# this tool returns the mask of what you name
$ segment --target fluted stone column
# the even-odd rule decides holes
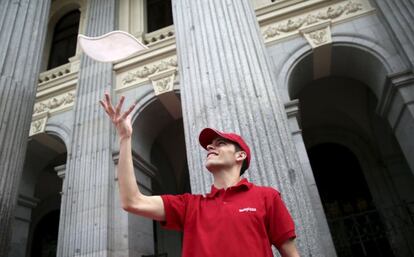
[[[90,59],[86,55],[82,55],[81,59],[79,79],[74,110],[75,115],[71,143],[71,149],[68,154],[68,158],[63,188],[57,257],[78,256],[111,256],[112,246],[113,198],[115,181],[114,180],[114,164],[112,158],[112,152],[113,128],[104,112],[99,105],[98,100],[102,98],[105,90],[111,92],[113,81],[112,65],[97,62]],[[115,30],[116,0],[92,0],[87,2],[86,35],[91,36],[97,36]]]
[[[272,73],[266,51],[250,0],[173,0],[173,8],[180,73],[181,94],[187,151],[192,191],[196,193],[209,191],[212,180],[211,176],[204,168],[205,152],[201,151],[198,141],[198,135],[202,128],[209,126],[228,131],[233,131],[243,134],[252,149],[252,165],[247,173],[251,180],[259,184],[272,186],[279,189],[293,216],[297,226],[298,244],[302,256],[325,256],[321,246],[319,233],[299,161],[289,130],[283,104],[277,91],[276,81]]]
[[[27,0],[3,0],[0,5],[0,114],[0,241],[0,256],[6,256],[10,246],[12,222],[17,201],[18,187],[23,168],[33,108],[36,93],[37,81],[46,31],[50,0],[31,1]]]
[[[414,0],[402,0],[398,1],[380,0],[375,0],[379,11],[392,30],[393,35],[395,36],[407,58],[410,60],[412,68],[414,68],[414,29],[413,25],[414,21]]]

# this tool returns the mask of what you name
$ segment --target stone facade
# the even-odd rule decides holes
[[[150,220],[125,213],[119,206],[115,173],[119,152],[114,130],[97,103],[105,91],[111,92],[114,103],[122,95],[126,96],[125,104],[138,103],[133,115],[133,147],[134,165],[140,188],[147,194],[174,193],[206,193],[212,180],[202,166],[204,153],[197,143],[198,131],[206,125],[239,132],[246,137],[254,152],[251,169],[245,175],[253,182],[278,188],[292,213],[298,228],[298,243],[302,256],[360,256],[350,249],[367,246],[366,251],[389,251],[377,245],[371,249],[368,242],[345,246],[340,243],[363,238],[354,235],[345,237],[334,226],[362,216],[382,228],[376,231],[386,239],[375,239],[377,244],[388,244],[394,256],[414,256],[414,247],[410,244],[414,239],[414,153],[414,89],[412,28],[414,3],[410,0],[397,3],[379,0],[286,0],[200,1],[172,1],[175,24],[150,33],[146,32],[145,0],[95,1],[65,0],[46,2],[41,12],[49,19],[42,24],[47,33],[37,45],[43,60],[37,62],[41,70],[33,73],[27,81],[38,79],[36,97],[32,96],[32,120],[21,124],[26,143],[22,144],[13,167],[7,161],[0,183],[12,187],[1,187],[1,220],[7,220],[13,232],[1,241],[0,255],[7,252],[9,257],[32,256],[39,235],[50,235],[40,229],[47,218],[51,224],[56,216],[58,236],[44,244],[43,254],[57,252],[57,256],[167,256],[180,256],[181,237],[179,233],[164,230]],[[79,33],[95,36],[117,29],[129,32],[148,45],[149,50],[112,65],[95,63],[80,52],[79,47],[67,64],[47,70],[54,26],[65,13],[75,9],[80,11]],[[358,200],[358,206],[340,208],[326,199],[310,157],[313,149],[328,144],[344,146],[356,157],[372,201]],[[13,103],[5,101],[10,94],[0,92],[2,109],[9,110]],[[9,133],[1,127],[0,140],[7,143]],[[11,178],[8,170],[19,169],[22,175]],[[1,144],[1,153],[12,154],[6,144]],[[0,124],[7,122],[6,116],[0,116]],[[2,66],[14,61],[6,59]],[[372,220],[381,216],[381,223]],[[4,204],[5,200],[18,204]]]

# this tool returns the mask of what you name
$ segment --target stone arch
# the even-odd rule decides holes
[[[63,123],[52,122],[48,121],[46,124],[45,129],[45,133],[48,134],[53,135],[60,139],[65,145],[68,153],[69,152],[70,152],[71,129]]]
[[[67,128],[54,124],[49,124],[45,132],[31,136],[28,144],[24,167],[19,187],[19,198],[17,207],[18,211],[13,230],[13,241],[11,253],[26,252],[25,256],[30,256],[31,247],[33,239],[33,231],[39,221],[46,215],[52,211],[60,209],[61,201],[61,193],[63,184],[62,177],[64,174],[64,166],[67,160],[67,143],[69,133]],[[21,219],[20,215],[27,219]],[[15,256],[23,256],[20,253]]]
[[[368,85],[379,100],[385,90],[387,76],[405,70],[406,66],[403,58],[396,53],[391,54],[392,49],[386,49],[372,39],[356,35],[349,36],[338,34],[332,34],[332,47],[333,59],[335,54],[342,50],[348,50],[350,54],[351,58],[361,54],[367,58],[362,60],[372,63],[365,63],[363,67],[371,67],[372,70],[377,70],[376,74],[379,74],[378,69],[383,72],[377,77],[364,77],[363,74],[355,74],[355,70],[341,71],[341,67],[333,68],[334,75],[343,76],[347,76],[361,81]],[[285,63],[278,78],[279,84],[287,87],[286,89],[288,92],[287,99],[295,100],[295,95],[301,88],[295,88],[295,84],[300,84],[304,85],[313,80],[311,56],[312,58],[312,50],[309,44],[304,41],[292,50],[292,55],[288,56],[282,63]],[[308,70],[297,81],[292,81],[292,79],[298,72],[299,67],[303,70]],[[300,66],[305,63],[306,67]],[[334,60],[331,64],[335,65]]]

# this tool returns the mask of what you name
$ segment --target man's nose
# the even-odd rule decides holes
[[[214,145],[212,144],[208,144],[206,149],[209,150],[213,150],[214,149]]]

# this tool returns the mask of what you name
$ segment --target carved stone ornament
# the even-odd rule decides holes
[[[159,95],[164,93],[173,91],[175,77],[176,69],[174,68],[175,69],[170,69],[149,77],[149,78],[152,83],[155,93],[155,95]]]
[[[306,27],[305,27],[299,31],[307,40],[312,47],[313,48],[315,48],[326,44],[330,44],[332,41],[330,27],[330,21],[325,21],[327,22],[323,22]]]
[[[37,134],[42,133],[45,131],[46,124],[48,119],[48,115],[47,113],[43,113],[34,117],[37,118],[32,120],[30,128],[29,136],[32,136]]]
[[[373,10],[373,9],[367,0],[349,0],[334,4],[318,10],[314,10],[295,17],[266,26],[263,30],[263,36],[266,41],[274,41],[299,32],[299,30],[310,25],[326,21],[330,21],[334,22],[345,19]],[[323,32],[319,32],[314,36],[317,41],[323,40]]]
[[[72,106],[75,98],[75,91],[71,91],[64,94],[56,96],[53,97],[43,101],[35,103],[34,108],[33,115],[35,115],[44,112],[52,112],[57,109],[62,109],[69,106]]]
[[[137,82],[138,80],[142,80],[146,79],[150,76],[164,71],[171,68],[175,68],[179,65],[177,63],[177,58],[174,56],[167,60],[163,60],[157,63],[150,64],[133,71],[128,72],[126,76],[122,79],[122,85],[125,86],[129,84]]]

